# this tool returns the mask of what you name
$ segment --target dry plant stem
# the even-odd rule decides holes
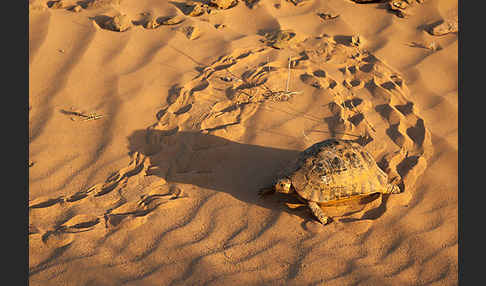
[[[88,116],[79,112],[74,111],[70,111],[62,109],[61,112],[65,114],[73,115],[81,117],[88,117]]]
[[[95,120],[99,119],[103,117],[103,115],[95,114],[97,113],[93,113],[91,114],[90,114],[83,120],[87,121],[91,120]]]
[[[288,76],[286,86],[286,92],[290,91],[289,90],[289,86],[291,71],[290,72],[291,60],[291,56],[289,57],[288,66]]]
[[[263,106],[263,108],[268,110],[275,111],[275,110],[278,111],[291,115],[296,116],[301,116],[306,119],[309,120],[320,123],[323,121],[321,120],[320,119],[320,118],[305,114],[297,112],[298,111],[292,110],[293,111],[284,110],[277,108],[273,107],[271,108],[264,106]]]
[[[101,118],[104,116],[94,113],[94,112],[87,115],[79,112],[74,111],[70,111],[62,110],[63,113],[73,115],[84,118],[84,121],[96,120]],[[75,121],[76,120],[72,117],[71,116],[71,120]]]
[[[307,114],[303,114],[296,111],[283,110],[278,108],[273,107],[271,108],[263,105],[262,108],[272,111],[277,111],[285,113],[290,115],[297,116],[301,116],[306,119],[312,121],[322,123],[322,119],[321,121],[320,118],[312,116]],[[344,132],[336,131],[333,133],[340,134],[354,137],[358,138],[363,136]],[[312,132],[317,132],[330,133],[330,131],[320,130],[310,130],[309,133]],[[303,134],[306,139],[308,139],[308,137],[305,131],[303,131]],[[372,126],[370,125],[371,128],[376,132]]]
[[[291,58],[292,57],[289,57],[288,66],[288,76],[286,84],[286,90],[284,91],[274,91],[264,84],[260,86],[254,86],[258,88],[263,88],[265,93],[268,94],[267,98],[271,98],[274,101],[284,101],[287,99],[284,97],[288,97],[292,95],[299,94],[302,92],[300,91],[289,91],[290,78]],[[243,82],[248,83],[246,80],[244,80],[233,73],[227,68],[225,70],[233,77]],[[268,57],[267,59],[267,64],[268,62]]]

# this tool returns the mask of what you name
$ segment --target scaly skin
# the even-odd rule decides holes
[[[376,164],[373,158],[358,144],[348,140],[338,140],[332,139],[317,143],[302,152],[296,164],[295,170],[291,176],[280,178],[272,188],[265,188],[260,190],[259,195],[262,197],[276,192],[284,194],[295,195],[303,204],[286,203],[289,208],[295,208],[307,205],[318,220],[324,225],[331,221],[330,217],[326,216],[323,207],[346,204],[354,200],[360,200],[368,196],[379,193],[386,194],[394,194],[402,192],[397,185],[388,183],[388,176]]]
[[[324,214],[324,213],[317,203],[315,202],[309,201],[308,204],[309,207],[316,218],[324,225],[325,225],[329,222],[330,218]]]

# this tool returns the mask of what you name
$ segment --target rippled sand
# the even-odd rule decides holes
[[[388,3],[359,3],[347,0],[307,1],[262,0],[193,2],[145,0],[29,1],[29,284],[34,285],[458,285],[457,123],[458,73],[457,1],[437,0],[414,1],[393,10]],[[393,196],[374,196],[364,204],[328,208],[334,220],[323,227],[306,208],[291,209],[284,204],[289,200],[283,194],[259,199],[258,190],[269,185],[303,149],[331,137],[357,140],[373,155],[379,165],[404,192]]]

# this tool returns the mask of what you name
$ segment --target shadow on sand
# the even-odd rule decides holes
[[[291,162],[297,158],[300,150],[288,150],[240,143],[212,135],[208,135],[197,132],[185,132],[152,130],[136,130],[128,139],[130,152],[139,152],[150,158],[152,166],[148,171],[148,175],[156,175],[171,183],[191,184],[203,188],[226,193],[245,203],[258,205],[266,208],[283,211],[300,216],[306,220],[314,219],[307,208],[289,209],[284,203],[298,203],[297,199],[287,195],[277,194],[261,199],[257,194],[261,188],[271,186],[275,178],[288,172]],[[381,216],[386,209],[386,197],[384,197],[380,206],[365,212],[360,219],[375,219]],[[379,196],[371,196],[367,203],[379,198]],[[346,215],[362,210],[363,205],[360,209],[346,212]],[[342,222],[351,222],[358,219],[341,219]]]

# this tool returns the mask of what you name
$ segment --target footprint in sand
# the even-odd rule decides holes
[[[404,18],[408,17],[413,15],[418,6],[424,2],[426,0],[386,0],[385,3],[386,3],[385,7],[390,11],[399,17]],[[362,4],[379,2],[380,1],[372,0],[353,0],[355,3]]]
[[[79,5],[84,9],[93,9],[104,8],[108,6],[115,5],[119,5],[122,0],[83,0],[81,1],[77,1],[78,6]]]
[[[147,29],[151,30],[156,29],[161,26],[173,26],[181,23],[185,20],[183,16],[179,15],[163,16],[158,17],[149,13],[141,13],[141,19],[132,21],[134,25],[140,25]]]
[[[180,28],[179,30],[187,39],[192,40],[198,39],[201,35],[201,31],[200,30],[197,26],[193,25],[188,25],[190,26],[185,26]]]
[[[303,85],[310,85],[320,90],[318,94],[331,116],[319,118],[320,124],[327,124],[331,136],[338,137],[352,136],[374,154],[381,168],[403,188],[412,188],[415,181],[423,172],[432,152],[430,135],[423,119],[417,114],[405,83],[400,76],[372,55],[349,42],[341,42],[329,36],[319,36],[293,42],[279,50],[265,45],[249,49],[234,50],[232,54],[223,56],[208,66],[200,69],[200,74],[188,82],[176,84],[169,91],[168,106],[157,114],[158,121],[149,127],[146,139],[155,145],[170,147],[171,137],[179,132],[189,131],[215,135],[231,140],[238,140],[253,126],[250,119],[264,107],[272,109],[300,100],[308,100],[312,93],[298,93],[284,85],[291,71],[294,79],[300,79]],[[107,227],[115,227],[126,221],[146,217],[159,207],[182,197],[164,182],[159,186],[140,186],[141,179],[159,171],[151,168],[150,160],[139,153],[134,153],[128,166],[113,173],[104,182],[66,197],[40,198],[30,202],[29,208],[40,208],[52,206],[58,203],[77,205],[95,203],[106,209],[94,219],[73,220],[53,229],[49,235],[90,229],[97,226],[102,217]],[[286,57],[281,58],[281,53],[290,50],[295,54],[291,61]],[[184,163],[181,156],[179,164],[191,164],[190,160]],[[167,170],[159,170],[163,173],[169,172],[171,167],[167,165]],[[135,188],[141,188],[140,192],[127,191]],[[151,155],[164,149],[153,149]],[[151,138],[149,134],[157,134],[158,138]],[[269,39],[282,39],[278,36]]]
[[[212,64],[201,69],[201,73],[189,82],[177,85],[171,88],[169,106],[156,124],[149,129],[155,131],[167,131],[167,137],[177,132],[193,130],[220,136],[230,139],[237,139],[245,134],[250,119],[265,103],[284,104],[288,101],[307,96],[298,93],[282,98],[278,91],[286,91],[285,82],[290,72],[303,83],[322,91],[323,96],[327,96],[330,116],[322,118],[322,123],[327,123],[331,136],[342,137],[349,133],[380,156],[379,161],[387,162],[387,170],[403,184],[410,188],[421,173],[432,151],[429,133],[423,119],[418,115],[408,94],[408,89],[401,76],[368,52],[361,50],[360,45],[353,44],[352,37],[338,36],[300,37],[298,41],[290,41],[296,35],[291,32],[279,30],[265,34],[264,44],[272,47],[276,45],[282,49],[274,49],[263,46],[251,49],[237,50],[229,55],[223,56]],[[291,50],[295,55],[291,61],[270,61],[269,57],[276,58],[282,52]],[[412,163],[411,155],[421,158],[416,165]]]
[[[179,2],[172,2],[173,6],[174,5],[179,9],[180,9],[183,14],[187,16],[196,17],[200,16],[208,12],[208,6],[205,4],[200,2],[196,2],[192,4],[190,4]]]
[[[295,6],[299,6],[310,3],[313,1],[311,0],[286,0],[286,1],[291,3],[295,5]]]
[[[29,208],[34,208],[32,209],[39,208],[44,208],[49,207],[58,203],[60,203],[64,201],[63,197],[50,198],[48,197],[39,197],[29,202]]]
[[[48,244],[64,245],[72,242],[75,238],[70,234],[83,232],[92,230],[100,222],[100,218],[90,215],[76,215],[65,222],[52,228],[52,229],[46,231],[42,234],[41,239],[43,243]]]
[[[100,222],[100,218],[95,216],[89,215],[76,215],[55,229],[57,231],[69,233],[74,233],[88,231],[92,229]]]
[[[135,219],[145,217],[160,206],[163,205],[167,206],[168,203],[188,197],[181,188],[176,185],[170,185],[165,182],[165,180],[155,182],[146,188],[145,188],[143,193],[138,200],[128,201],[114,208],[107,211],[103,216],[106,228],[118,227],[125,219],[130,218]],[[145,223],[145,220],[140,221]]]
[[[228,9],[233,7],[237,5],[239,1],[235,0],[210,0],[208,1],[210,5],[214,6],[219,9]]]
[[[157,19],[160,23],[162,25],[176,25],[182,23],[184,20],[183,16],[175,15],[173,16],[167,16],[161,17]]]
[[[118,32],[122,32],[126,31],[131,28],[132,24],[131,20],[130,19],[127,15],[121,14],[123,15],[118,15],[111,17],[102,15],[94,17],[93,19],[100,28],[112,31]]]
[[[388,0],[388,9],[394,13],[399,17],[404,18],[412,16],[417,8],[418,8],[420,4],[421,4],[426,0]]]
[[[184,15],[192,17],[197,17],[201,16],[205,14],[213,14],[219,11],[231,9],[237,5],[239,1],[237,0],[210,0],[206,1],[197,1],[185,3],[181,2],[170,2],[175,6],[181,11]]]
[[[62,0],[58,0],[56,1],[48,1],[47,4],[48,7],[54,9],[63,9],[67,7],[66,3]]]
[[[431,27],[428,30],[431,35],[438,36],[442,36],[451,33],[455,33],[459,31],[458,21],[458,17],[456,16],[450,19],[447,19],[438,24]]]

